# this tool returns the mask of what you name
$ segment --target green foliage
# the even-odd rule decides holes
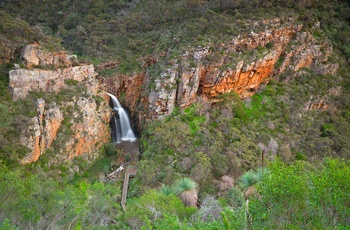
[[[152,0],[131,2],[122,0],[109,2],[103,1],[84,2],[80,0],[73,3],[65,1],[52,0],[43,4],[39,1],[24,2],[14,1],[3,3],[3,9],[12,15],[4,14],[6,19],[11,19],[0,28],[17,36],[22,36],[32,40],[44,41],[58,37],[62,40],[62,45],[88,60],[93,56],[95,65],[107,59],[119,60],[118,69],[112,70],[123,74],[141,71],[140,61],[143,57],[164,52],[169,53],[171,59],[180,50],[186,50],[189,45],[197,45],[208,46],[214,39],[227,40],[241,33],[248,31],[250,27],[249,23],[244,23],[244,29],[240,18],[244,15],[251,17],[250,13],[257,7],[261,7],[265,4],[258,3],[238,2],[233,4],[221,1],[168,1],[164,0],[156,1]],[[54,42],[44,42],[45,47],[51,48],[61,40],[58,39]],[[266,13],[270,17],[280,16],[281,12],[275,13],[273,9]],[[15,16],[20,14],[27,23],[21,20],[14,20]],[[256,20],[265,15],[253,14]],[[214,60],[220,54],[215,53]],[[106,76],[110,73],[100,73]],[[36,25],[34,28],[28,25]],[[293,14],[283,12],[283,14]]]
[[[156,220],[165,216],[175,215],[181,220],[188,218],[195,212],[195,208],[191,207],[185,207],[180,200],[180,199],[173,195],[172,194],[168,195],[152,190],[150,190],[143,195],[137,199],[132,199],[128,200],[127,209],[122,219],[132,228],[141,228],[141,226],[146,224],[148,219],[152,222],[156,221]]]
[[[3,12],[3,9],[0,13],[0,20],[3,22],[0,26],[0,32],[2,35],[0,39],[0,49],[6,49],[6,43],[9,42],[13,43],[19,46],[23,46],[24,43],[29,43],[41,41],[43,46],[43,47],[51,50],[52,51],[57,51],[62,48],[60,44],[60,39],[44,35],[42,32],[42,28],[38,25],[34,27],[29,24],[24,20],[17,17],[14,17],[8,13],[12,11]]]
[[[0,33],[0,51],[4,48],[2,44],[14,44],[18,50],[26,43],[36,41],[48,49],[57,50],[62,44],[95,65],[108,60],[119,60],[117,68],[100,71],[102,76],[111,76],[117,73],[125,74],[142,71],[141,64],[145,57],[163,55],[158,62],[147,70],[150,77],[159,75],[171,59],[175,59],[191,47],[210,46],[212,52],[206,61],[215,62],[225,53],[214,47],[240,34],[265,30],[265,26],[254,24],[262,19],[295,17],[304,25],[303,30],[314,34],[318,43],[327,37],[332,43],[334,54],[327,61],[340,64],[340,70],[334,76],[317,74],[312,70],[302,70],[286,84],[275,81],[250,99],[243,101],[234,93],[223,95],[221,104],[204,106],[198,103],[182,111],[177,110],[165,120],[150,122],[142,134],[143,152],[138,168],[142,173],[137,175],[133,195],[164,183],[170,184],[183,176],[189,176],[199,183],[203,195],[216,192],[212,181],[226,174],[236,175],[260,165],[261,150],[257,145],[268,148],[266,159],[277,158],[268,145],[271,138],[278,142],[277,156],[283,156],[283,152],[293,153],[297,162],[289,166],[280,162],[270,164],[271,172],[258,186],[259,197],[251,200],[250,209],[253,228],[283,229],[288,228],[340,229],[349,227],[349,180],[349,163],[338,160],[329,160],[322,166],[312,167],[304,161],[316,161],[328,156],[349,158],[350,148],[349,108],[350,102],[348,66],[350,55],[349,22],[349,5],[344,1],[272,1],[268,0],[256,1],[168,1],[164,0],[128,1],[121,0],[115,1],[23,1],[15,0],[2,3]],[[12,227],[11,222],[23,228],[101,228],[100,222],[118,219],[120,208],[114,205],[120,191],[118,187],[87,181],[97,181],[97,171],[107,172],[110,166],[109,157],[96,161],[89,170],[83,172],[84,163],[80,162],[80,174],[69,174],[68,166],[60,165],[48,172],[48,159],[41,159],[45,172],[29,167],[21,171],[11,167],[20,167],[17,162],[28,150],[19,144],[19,134],[35,114],[35,100],[41,96],[50,106],[53,102],[63,105],[73,97],[83,95],[86,90],[73,81],[66,81],[69,88],[58,94],[34,93],[26,100],[13,103],[8,86],[8,71],[14,67],[13,63],[1,66],[0,73],[0,180],[0,212],[0,216],[10,220],[1,223],[0,227]],[[230,207],[223,212],[221,221],[208,222],[189,219],[191,212],[184,211],[181,202],[162,186],[167,196],[154,192],[147,193],[140,199],[143,209],[139,209],[138,198],[133,198],[131,206],[135,213],[129,212],[124,217],[129,227],[139,228],[143,225],[156,229],[248,229],[241,193],[233,187],[225,196]],[[72,135],[70,128],[74,121],[70,117],[63,120],[62,134],[55,140],[54,148],[61,148]],[[327,111],[305,111],[305,104],[324,96],[331,108]],[[274,43],[268,43],[264,46],[243,54],[242,60],[248,61],[270,51]],[[262,179],[261,171],[248,176],[244,182],[248,186]],[[329,95],[330,89],[341,86],[341,96]],[[233,67],[238,59],[230,56],[227,68]],[[285,57],[283,53],[274,69],[281,66]],[[320,21],[321,29],[311,30],[316,21]],[[116,156],[115,152],[107,148],[106,156]],[[71,106],[64,111],[70,115],[75,107]],[[101,98],[94,98],[97,104],[102,102]],[[119,230],[127,226],[120,222]],[[174,203],[176,212],[169,209]],[[54,180],[45,174],[55,175]],[[191,61],[190,66],[194,67],[196,63]],[[281,81],[284,76],[277,76]]]
[[[1,113],[0,122],[0,130],[2,130],[8,128],[12,125],[14,121],[12,115],[11,117],[11,112],[10,112],[8,107],[2,104],[0,104],[0,115]]]
[[[183,114],[181,117],[182,121],[186,122],[189,125],[191,134],[196,135],[199,130],[201,125],[205,122],[206,118],[203,116],[199,116],[196,113],[194,106],[192,105],[191,107],[184,109]]]
[[[69,86],[77,86],[79,82],[77,80],[71,79],[67,79],[65,80],[65,84],[67,84]]]
[[[254,172],[253,171],[249,171],[245,173],[239,178],[239,187],[244,190],[245,190],[254,185],[258,182],[257,178]]]
[[[176,194],[180,194],[186,191],[195,190],[197,190],[198,186],[196,182],[195,182],[189,178],[183,178],[178,180],[177,180],[174,185],[174,190]]]
[[[234,127],[233,119],[239,119],[234,117],[242,107],[242,103],[236,94],[231,94],[224,97],[224,101],[216,106],[212,107],[201,102],[196,103],[182,112],[175,112],[164,120],[150,123],[142,137],[143,149],[142,161],[139,162],[139,166],[148,173],[137,175],[143,186],[152,187],[158,183],[162,183],[169,184],[176,180],[180,175],[189,176],[199,183],[201,188],[199,196],[204,196],[209,193],[215,192],[215,186],[205,183],[212,178],[218,178],[228,173],[237,174],[256,166],[260,159],[261,151],[253,141],[256,137],[253,132],[249,133],[245,133]],[[170,167],[160,167],[165,161]],[[216,124],[208,126],[209,121]],[[209,118],[203,114],[210,114]]]
[[[244,202],[244,199],[242,191],[238,188],[236,187],[234,187],[230,189],[224,197],[227,201],[227,204],[232,207],[232,208],[237,209],[243,206]]]
[[[273,42],[270,42],[266,44],[266,48],[269,49],[273,48],[274,45]]]
[[[160,230],[164,229],[168,230],[177,229],[181,229],[186,230],[184,229],[202,230],[223,229],[227,230],[234,229],[244,229],[246,225],[245,210],[244,208],[240,208],[236,210],[226,209],[221,213],[222,219],[223,220],[204,221],[201,219],[183,220],[179,219],[177,215],[166,215],[162,218],[157,219],[154,223],[150,223],[148,229],[153,229]],[[146,229],[148,228],[141,228]]]
[[[205,154],[201,152],[197,153],[196,154],[196,162],[195,166],[191,169],[191,177],[195,180],[199,182],[206,180],[211,171],[211,169],[210,158]]]
[[[164,215],[164,218],[160,221],[156,221],[154,225],[155,226],[151,226],[152,228],[157,229],[165,229],[163,230],[170,229],[183,229],[185,228],[181,228],[181,224],[180,221],[176,215]]]
[[[166,185],[162,184],[162,186],[161,186],[159,191],[165,195],[169,195],[174,194],[174,192],[172,188]]]
[[[10,170],[1,164],[0,169],[0,187],[1,185],[0,198],[1,202],[0,207],[0,214],[21,228],[29,225],[35,228],[63,228],[76,227],[80,226],[84,228],[87,227],[100,226],[101,222],[116,219],[120,211],[120,206],[114,201],[120,197],[120,190],[113,185],[105,184],[98,182],[92,183],[82,182],[78,182],[72,185],[66,182],[62,183],[47,177],[49,175],[40,172],[41,178],[37,175],[27,172],[24,168],[15,170]],[[0,226],[5,228],[10,226],[10,229],[16,229],[5,220]]]
[[[268,174],[268,170],[264,170],[261,168],[259,168],[259,169],[246,172],[242,175],[240,176],[238,181],[238,185],[242,190],[244,193],[245,200],[252,196],[256,194],[256,186],[263,180],[264,174]]]
[[[0,222],[0,230],[17,230],[20,228],[18,228],[14,225],[12,225],[8,219],[3,220],[5,221]]]
[[[307,163],[299,161],[291,165],[288,165],[278,161],[269,165],[270,173],[261,182],[258,187],[260,198],[252,199],[250,205],[250,214],[252,215],[254,228],[287,228],[291,227],[296,228],[309,228],[328,229],[341,228],[341,226],[349,226],[349,220],[347,217],[350,211],[349,207],[349,195],[346,191],[350,189],[349,184],[350,166],[348,161],[340,160],[326,160],[322,165],[314,167]]]
[[[116,144],[110,143],[108,143],[103,146],[104,153],[107,157],[116,156],[117,156],[117,149],[115,145]]]
[[[297,152],[295,158],[295,160],[299,160],[306,161],[307,159],[307,157],[303,154],[301,152]]]

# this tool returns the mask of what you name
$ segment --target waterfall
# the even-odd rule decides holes
[[[127,114],[121,105],[118,100],[114,95],[107,93],[111,98],[113,103],[113,111],[118,112],[119,118],[118,120],[115,115],[114,120],[115,130],[112,130],[113,143],[118,143],[122,141],[132,141],[136,140],[135,136],[131,128],[130,122]]]

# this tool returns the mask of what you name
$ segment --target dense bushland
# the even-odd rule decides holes
[[[115,152],[111,146],[105,146],[99,159],[94,162],[88,162],[78,158],[68,165],[51,165],[48,160],[54,151],[44,154],[36,164],[21,166],[17,162],[26,154],[27,148],[18,144],[20,127],[27,125],[30,118],[35,115],[33,108],[35,98],[39,96],[50,102],[63,103],[77,93],[84,94],[84,89],[72,82],[71,89],[60,94],[37,94],[18,102],[12,101],[8,86],[8,72],[18,60],[18,51],[11,63],[0,65],[0,229],[60,228],[93,229],[242,229],[246,228],[285,229],[305,228],[326,229],[345,229],[349,228],[350,142],[350,83],[349,74],[350,44],[349,7],[345,1],[273,1],[269,0],[257,1],[154,0],[132,1],[127,0],[67,1],[50,0],[44,1],[4,1],[0,2],[1,10],[0,16],[1,48],[8,41],[14,42],[20,48],[28,42],[40,42],[46,49],[57,50],[62,46],[79,55],[80,59],[98,64],[110,60],[118,60],[118,68],[102,72],[102,76],[140,71],[143,58],[165,52],[164,59],[171,59],[184,52],[189,47],[210,46],[229,40],[242,33],[250,32],[252,23],[261,19],[294,16],[304,25],[304,31],[310,31],[315,22],[320,21],[320,30],[315,31],[315,37],[320,40],[330,39],[334,53],[330,58],[329,63],[339,63],[340,69],[334,76],[317,74],[310,70],[301,70],[294,79],[287,74],[274,77],[266,88],[262,87],[256,95],[243,101],[234,93],[221,96],[222,101],[213,105],[200,99],[190,107],[183,110],[177,109],[172,115],[161,121],[149,122],[142,133],[141,142],[142,153],[138,165],[139,174],[130,182],[127,212],[122,212],[119,204],[121,182],[99,182],[116,164],[116,155],[121,156],[122,152]],[[199,208],[187,207],[181,201],[180,192],[176,193],[172,188],[184,177],[190,177],[197,185]],[[259,181],[244,188],[238,179],[243,173],[262,166],[262,149],[265,149],[265,173]],[[220,191],[216,183],[226,174],[235,178],[234,188]],[[325,99],[330,108],[324,111],[305,109],[305,105],[320,98]],[[329,95],[329,90],[339,87],[340,94]],[[253,188],[250,196],[246,195],[248,188]],[[255,27],[256,31],[266,29]],[[160,60],[165,65],[168,60]],[[69,121],[64,125],[69,128]],[[244,194],[249,201],[244,201]]]
[[[133,1],[126,0],[112,1],[103,0],[93,1],[60,1],[56,0],[44,1],[20,1],[16,0],[3,2],[3,9],[13,16],[24,20],[41,32],[41,35],[50,35],[61,39],[64,47],[85,58],[95,64],[109,60],[119,61],[119,66],[114,71],[125,73],[140,71],[142,59],[149,55],[158,55],[164,51],[169,57],[178,55],[190,47],[201,45],[211,46],[213,42],[217,43],[230,40],[234,36],[252,31],[252,21],[258,21],[263,19],[281,17],[298,17],[309,29],[317,21],[321,21],[321,28],[332,36],[337,47],[349,58],[350,42],[347,35],[348,26],[344,20],[348,20],[349,10],[345,3],[340,3],[325,1],[272,1],[268,0],[260,1],[231,1],[219,0],[215,1],[193,0],[158,1],[153,0]],[[255,32],[265,29],[254,26]],[[30,40],[38,40],[34,37]]]
[[[243,101],[234,93],[226,94],[221,97],[223,101],[215,105],[211,105],[204,101],[199,101],[190,107],[182,111],[178,110],[166,119],[149,124],[142,136],[142,145],[143,151],[139,165],[140,169],[146,173],[138,176],[143,186],[152,187],[175,180],[183,175],[190,176],[199,183],[201,188],[200,197],[218,192],[211,180],[218,179],[224,175],[233,175],[237,176],[250,169],[262,165],[262,151],[265,150],[265,162],[278,158],[288,162],[301,159],[316,162],[325,157],[337,157],[349,159],[350,146],[348,140],[350,133],[347,117],[339,108],[347,99],[348,92],[345,87],[342,95],[327,98],[327,102],[331,108],[325,111],[311,110],[305,109],[305,105],[311,100],[313,95],[327,95],[329,89],[341,83],[337,76],[323,76],[309,72],[300,77],[296,77],[287,83],[271,82],[264,91],[255,95],[251,98]]]
[[[138,198],[134,198],[128,201],[128,209],[123,213],[118,203],[120,194],[119,185],[97,182],[89,182],[85,180],[71,181],[59,181],[48,178],[42,171],[32,175],[29,168],[20,170],[10,170],[4,166],[0,166],[0,184],[2,188],[8,188],[0,190],[0,215],[8,219],[0,223],[0,229],[15,229],[17,225],[20,229],[33,228],[63,228],[88,229],[92,228],[107,229],[214,229],[273,228],[285,229],[292,228],[345,229],[350,226],[348,217],[350,213],[350,196],[348,192],[350,188],[350,161],[328,159],[313,165],[303,161],[297,161],[292,164],[288,164],[277,161],[269,164],[260,182],[255,185],[256,189],[255,193],[244,202],[242,192],[234,187],[218,200],[211,197],[204,198],[199,208],[187,207],[173,194],[165,194],[160,191],[150,190]]]

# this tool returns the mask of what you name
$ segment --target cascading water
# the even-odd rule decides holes
[[[114,122],[115,130],[112,130],[112,134],[113,140],[114,143],[118,143],[122,141],[133,141],[137,140],[131,128],[129,119],[127,114],[121,105],[118,100],[114,95],[107,93],[111,98],[113,103],[113,111],[119,112],[118,113],[119,117],[119,121],[115,115],[114,118]]]

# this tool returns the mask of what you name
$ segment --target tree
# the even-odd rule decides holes
[[[182,202],[187,206],[197,206],[198,202],[198,198],[197,189],[198,186],[196,182],[189,178],[184,178],[180,179],[175,182],[174,189],[179,196]]]
[[[257,187],[260,197],[250,199],[249,212],[252,217],[252,225],[254,229],[264,228],[269,229],[343,229],[350,225],[350,221],[348,217],[350,212],[350,196],[348,192],[350,189],[350,162],[343,160],[326,160],[322,165],[311,165],[304,161],[297,161],[290,165],[277,161],[269,165],[270,173],[264,177]]]
[[[259,183],[262,180],[263,176],[263,170],[260,168],[256,170],[255,171],[251,170],[243,174],[239,179],[238,184],[239,182],[239,186],[244,192],[244,198],[247,199],[251,196],[256,193],[256,189],[255,185]]]
[[[166,195],[160,192],[153,190],[149,190],[141,196],[137,198],[132,198],[128,200],[128,205],[125,213],[122,220],[126,223],[133,229],[141,229],[142,226],[156,222],[158,220],[164,220],[166,216],[170,216],[175,215],[179,220],[187,219],[194,213],[196,209],[192,207],[187,207],[182,203],[180,199],[173,194]]]

